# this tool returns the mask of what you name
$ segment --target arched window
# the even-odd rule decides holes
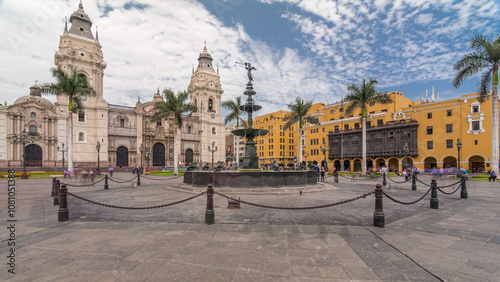
[[[85,142],[86,140],[85,132],[81,131],[79,133],[78,131],[77,138],[78,142]]]
[[[213,99],[210,98],[208,101],[208,112],[215,112],[213,109]]]

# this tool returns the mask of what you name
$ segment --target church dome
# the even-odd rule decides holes
[[[42,107],[51,109],[55,106],[47,99],[42,97],[36,96],[25,96],[18,98],[14,103],[14,105],[31,102],[39,104],[40,104]]]

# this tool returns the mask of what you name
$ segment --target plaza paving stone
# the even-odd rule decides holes
[[[5,227],[0,228],[0,281],[441,281],[499,281],[500,276],[500,183],[468,182],[469,199],[460,199],[459,192],[449,196],[439,193],[440,209],[429,209],[430,195],[415,205],[400,205],[384,197],[385,228],[373,227],[374,195],[352,202],[332,207],[307,210],[290,210],[270,209],[243,204],[240,209],[227,209],[227,198],[214,194],[215,225],[205,225],[206,195],[173,206],[152,210],[118,209],[100,206],[68,196],[69,222],[57,222],[58,209],[50,196],[51,180],[18,180],[16,188],[16,275],[8,274],[7,257],[9,253],[7,222],[7,182],[2,182],[0,211]],[[182,178],[149,176],[141,179],[142,185],[134,189],[130,183],[110,183],[108,190],[103,189],[103,183],[87,187],[69,187],[70,192],[97,202],[120,206],[144,207],[176,202],[201,193],[205,188],[191,188],[182,184]],[[283,207],[305,207],[329,204],[353,198],[374,190],[377,181],[340,179],[340,183],[333,183],[333,178],[328,178],[327,182],[306,188],[273,189],[259,194],[253,190],[215,189],[227,195],[240,197],[245,201],[265,205]],[[411,191],[411,183],[392,183],[385,192],[400,200],[408,202],[420,198],[429,188],[419,183],[417,191]],[[132,174],[117,174],[113,177],[118,180],[132,179]],[[455,180],[438,180],[438,185],[452,184]],[[430,177],[421,175],[422,182],[430,183]],[[84,184],[73,180],[66,180],[73,184]],[[454,187],[443,189],[449,193]]]

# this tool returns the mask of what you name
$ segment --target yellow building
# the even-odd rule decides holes
[[[384,104],[377,103],[369,105],[367,123],[367,167],[376,169],[383,165],[394,171],[401,171],[405,165],[417,167],[422,171],[433,168],[453,170],[459,166],[474,172],[481,172],[489,170],[491,165],[491,98],[480,104],[477,93],[464,95],[456,98],[436,101],[411,101],[400,92],[389,92],[394,103]],[[321,164],[325,158],[329,167],[335,166],[340,170],[344,160],[344,170],[357,171],[361,170],[361,110],[356,110],[349,115],[345,115],[345,104],[341,102],[331,104],[317,103],[312,106],[308,115],[319,118],[321,125],[304,124],[303,131],[303,161],[311,161]],[[257,117],[255,127],[269,130],[269,135],[257,138],[258,153],[261,165],[270,164],[274,159],[280,164],[292,165],[294,156],[299,156],[299,133],[296,125],[291,131],[283,131],[283,119],[288,112],[284,110]],[[459,158],[457,146],[458,137],[462,145]]]
[[[267,135],[255,138],[259,160],[259,166],[263,166],[270,165],[274,160],[281,166],[288,167],[294,165],[294,157],[298,155],[298,133],[296,132],[297,126],[293,126],[288,130],[283,130],[285,123],[283,120],[290,112],[283,110],[260,116],[255,118],[253,127],[270,131]]]

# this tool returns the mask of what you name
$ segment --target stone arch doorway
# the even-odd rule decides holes
[[[185,152],[185,161],[187,164],[191,164],[193,161],[193,153],[192,149],[187,149]]]
[[[485,171],[485,165],[484,158],[476,155],[469,158],[469,170],[473,173],[480,173]]]
[[[432,169],[437,168],[437,162],[436,158],[432,157],[428,157],[424,159],[424,168],[427,169]]]
[[[449,156],[443,159],[443,168],[457,168],[457,160],[456,158],[452,156]]]
[[[353,166],[354,166],[353,171],[357,172],[362,170],[362,161],[360,159],[356,159],[355,161],[354,159]]]
[[[338,172],[339,170],[340,172],[340,166],[341,168],[340,162],[341,161],[338,160],[334,161],[334,166]]]
[[[344,160],[344,171],[350,171],[351,169],[350,165],[351,165],[350,161],[348,160]]]
[[[41,167],[42,165],[42,148],[39,146],[35,144],[31,144],[27,146],[26,147],[26,166],[33,167]]]
[[[165,146],[161,143],[155,143],[153,146],[153,166],[160,166],[164,167],[165,165]]]
[[[128,150],[125,146],[121,146],[117,148],[116,155],[116,166],[128,166]]]
[[[388,171],[393,172],[395,172],[399,170],[398,167],[399,167],[399,163],[398,159],[394,158],[392,158],[388,160],[389,165],[388,170]]]

